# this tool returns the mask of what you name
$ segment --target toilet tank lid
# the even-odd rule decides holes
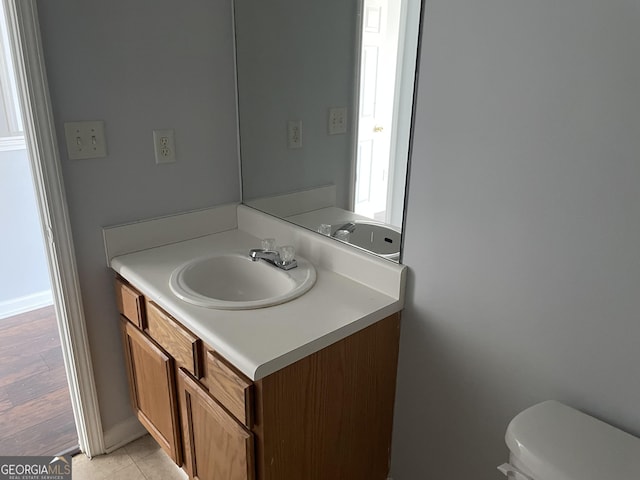
[[[640,478],[640,439],[581,412],[556,401],[547,401],[531,407],[517,415],[510,423],[507,429],[505,440],[514,458],[538,480],[577,480],[636,479]]]

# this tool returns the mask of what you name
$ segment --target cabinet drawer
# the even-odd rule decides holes
[[[198,378],[201,374],[202,367],[201,354],[201,342],[199,338],[194,335],[155,304],[147,300],[146,305],[146,332],[173,357],[178,367],[180,366]]]
[[[242,423],[251,428],[253,423],[253,384],[250,380],[227,363],[220,355],[213,351],[207,350],[206,357],[206,371],[205,382],[208,387],[211,394],[230,412]]]
[[[133,323],[140,328],[142,328],[144,323],[144,299],[141,293],[130,285],[126,283],[120,278],[115,278],[115,289],[117,306],[120,313]]]

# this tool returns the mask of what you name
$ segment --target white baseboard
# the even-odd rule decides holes
[[[47,306],[53,304],[52,290],[47,290],[5,301],[0,302],[0,319],[2,319]]]
[[[143,436],[148,433],[135,416],[131,416],[126,420],[115,425],[115,426],[104,432],[104,442],[106,453],[110,453],[127,444]]]

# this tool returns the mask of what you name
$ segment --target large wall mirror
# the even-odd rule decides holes
[[[394,261],[399,261],[404,201],[420,14],[420,0],[235,0],[235,22],[241,165],[244,203],[255,208]]]

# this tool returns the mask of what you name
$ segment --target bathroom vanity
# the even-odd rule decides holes
[[[208,479],[309,480],[315,479],[386,480],[389,468],[404,272],[405,267],[345,249],[342,245],[239,205],[237,228],[112,257],[109,264],[116,272],[115,286],[132,404],[138,419],[168,454],[192,478]],[[249,251],[265,234],[294,243],[317,268],[317,282],[305,295],[280,305],[250,310],[220,310],[194,305],[177,298],[169,289],[169,274],[192,259],[225,251]],[[397,288],[397,295],[381,286],[371,287],[348,274],[348,270],[367,276],[375,271]]]

